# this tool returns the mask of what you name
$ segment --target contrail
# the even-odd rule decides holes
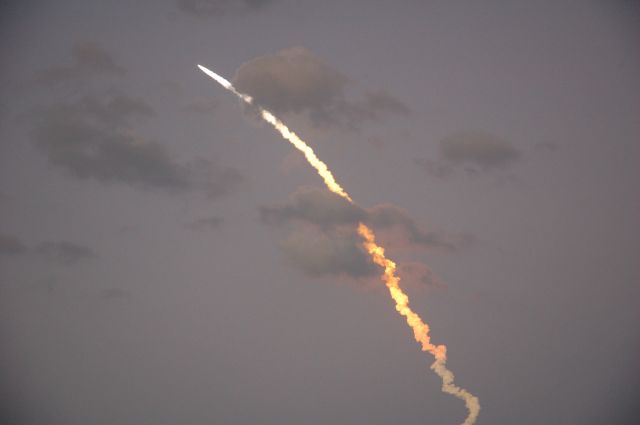
[[[352,202],[351,198],[347,193],[337,182],[326,164],[318,158],[313,150],[281,121],[270,112],[263,108],[253,103],[253,99],[249,96],[241,93],[236,90],[229,81],[203,66],[197,65],[201,70],[225,88],[233,93],[247,104],[257,106],[259,113],[264,120],[270,124],[288,141],[304,154],[305,157],[312,167],[317,170],[318,174],[322,177],[326,185],[331,191]]]
[[[358,232],[363,238],[365,247],[375,263],[384,269],[382,278],[385,282],[396,305],[396,310],[406,318],[406,322],[413,330],[415,339],[421,346],[423,351],[427,351],[433,355],[435,360],[431,367],[442,380],[442,391],[450,394],[464,401],[469,413],[462,425],[473,425],[480,411],[479,399],[464,389],[454,385],[454,374],[446,367],[447,355],[447,349],[445,345],[435,345],[431,343],[429,332],[430,328],[409,306],[409,299],[399,286],[400,279],[396,274],[396,264],[391,260],[385,257],[384,249],[376,244],[374,232],[364,224],[359,223]]]
[[[407,323],[413,330],[415,339],[421,346],[423,351],[427,351],[434,356],[435,360],[431,367],[442,380],[442,390],[464,401],[468,411],[468,416],[461,425],[474,425],[480,409],[479,399],[468,391],[454,384],[454,374],[446,367],[447,355],[447,349],[445,345],[432,345],[429,333],[430,327],[409,306],[409,299],[399,286],[400,279],[396,274],[396,264],[385,256],[384,248],[376,244],[374,231],[363,223],[359,223],[358,232],[363,239],[363,245],[371,257],[373,262],[384,269],[382,277],[396,306],[396,310],[405,318]],[[286,140],[303,153],[308,162],[317,172],[323,180],[328,189],[353,204],[353,200],[349,195],[337,182],[325,163],[319,159],[313,150],[281,121],[270,112],[258,105],[254,105],[252,97],[237,91],[229,81],[203,66],[197,67],[225,88],[233,93],[248,104],[256,106],[263,120],[272,125],[282,136]]]

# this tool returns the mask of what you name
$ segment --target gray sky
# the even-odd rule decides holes
[[[374,227],[398,266],[414,309],[431,325],[434,342],[446,344],[457,383],[479,396],[482,408],[477,424],[630,424],[637,417],[640,379],[640,226],[640,146],[640,7],[633,1],[412,1],[176,0],[125,2],[73,0],[8,2],[0,8],[0,142],[0,406],[7,423],[120,425],[459,424],[466,415],[462,402],[440,392],[440,384],[393,304],[354,232],[360,219]],[[196,69],[197,62],[212,68],[275,112],[316,150],[357,203],[354,207],[329,194],[302,156],[229,93]]]

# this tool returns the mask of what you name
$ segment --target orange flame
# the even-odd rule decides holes
[[[447,350],[445,345],[432,345],[429,333],[430,328],[409,306],[409,299],[399,286],[400,279],[396,274],[396,264],[385,256],[384,248],[376,244],[374,232],[364,224],[359,222],[358,232],[364,240],[364,246],[374,262],[384,269],[382,278],[389,290],[391,297],[395,302],[397,311],[406,318],[406,322],[413,330],[415,339],[421,346],[423,351],[427,351],[435,357],[435,361],[431,367],[440,377],[443,383],[442,390],[463,400],[469,412],[468,416],[462,425],[473,425],[479,413],[480,407],[478,398],[467,391],[453,384],[454,380],[454,374],[446,368]]]
[[[454,374],[446,368],[447,350],[445,345],[432,345],[429,333],[430,327],[409,306],[409,299],[399,286],[400,279],[396,274],[396,264],[385,256],[384,248],[376,244],[374,231],[362,223],[358,224],[358,232],[363,239],[363,244],[375,264],[379,265],[384,271],[382,277],[396,305],[396,310],[405,318],[407,323],[414,333],[415,340],[420,343],[423,351],[427,351],[434,356],[435,360],[431,367],[442,380],[442,391],[452,395],[464,401],[469,413],[462,425],[473,425],[479,413],[480,407],[478,398],[464,389],[454,385]],[[289,141],[293,146],[302,152],[309,163],[318,173],[329,190],[337,194],[353,204],[351,197],[337,182],[326,164],[318,158],[313,150],[281,121],[270,112],[258,106],[262,118],[279,132],[285,140]],[[201,70],[248,104],[254,104],[250,96],[238,92],[228,81],[204,67],[197,65]]]

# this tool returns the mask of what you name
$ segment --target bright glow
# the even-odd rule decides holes
[[[362,223],[358,224],[358,232],[363,239],[363,244],[375,264],[379,265],[384,271],[382,277],[396,306],[396,310],[405,318],[407,323],[412,330],[416,341],[421,345],[423,351],[427,351],[434,356],[435,360],[431,367],[442,380],[442,391],[452,395],[464,401],[469,413],[462,425],[473,425],[479,413],[480,407],[478,398],[464,389],[454,385],[454,374],[446,368],[447,354],[447,349],[445,345],[435,345],[431,343],[429,332],[430,328],[409,306],[409,299],[399,286],[400,279],[396,274],[396,264],[391,260],[386,258],[384,249],[375,243],[375,236],[374,231]],[[270,112],[262,107],[257,106],[261,116],[266,122],[270,124],[288,141],[296,148],[302,152],[309,163],[317,172],[323,180],[328,189],[352,203],[353,201],[346,191],[339,185],[325,163],[318,158],[313,150],[281,121]],[[253,104],[253,100],[250,96],[237,92],[230,82],[217,74],[198,64],[201,70],[225,88],[235,94],[248,104]]]
[[[443,383],[442,390],[459,398],[464,401],[469,413],[462,425],[473,425],[479,413],[480,407],[478,398],[473,395],[466,390],[454,385],[454,374],[446,368],[447,354],[447,349],[445,345],[435,345],[431,343],[429,332],[429,325],[423,322],[419,315],[412,311],[409,305],[409,299],[399,286],[400,279],[396,274],[396,264],[392,261],[385,257],[384,249],[376,244],[374,232],[361,222],[358,227],[358,232],[363,238],[365,247],[375,263],[384,269],[382,278],[389,290],[391,296],[396,304],[396,310],[404,317],[414,333],[415,340],[421,345],[423,351],[427,351],[435,357],[435,361],[431,367],[440,377]]]
[[[253,99],[249,96],[238,92],[229,81],[224,78],[216,73],[203,66],[198,64],[197,67],[207,75],[213,79],[226,89],[232,92],[244,101],[249,104],[253,104]]]
[[[309,163],[317,172],[321,176],[329,190],[352,202],[351,198],[348,194],[336,181],[333,175],[324,162],[319,159],[311,148],[283,123],[270,112],[261,108],[260,112],[263,119],[270,124],[288,141],[295,147],[302,152]]]
[[[227,80],[214,72],[203,66],[198,64],[198,68],[217,82],[225,88],[225,89],[232,90],[233,88],[232,84]]]

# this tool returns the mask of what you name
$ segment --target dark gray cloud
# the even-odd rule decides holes
[[[5,234],[0,234],[0,257],[11,256],[16,256],[24,254],[28,251],[26,247],[16,236]]]
[[[386,91],[382,89],[378,89],[374,91],[369,91],[364,94],[364,100],[359,104],[365,117],[372,120],[377,120],[382,114],[392,114],[404,116],[408,115],[410,111],[406,105]]]
[[[199,17],[219,16],[228,15],[241,14],[261,9],[272,3],[275,0],[177,0],[179,9],[188,14]]]
[[[489,133],[474,131],[453,133],[442,139],[439,145],[439,159],[418,158],[413,161],[431,176],[441,179],[449,178],[458,171],[462,170],[469,176],[476,176],[484,172],[507,168],[522,157],[522,153],[509,142]]]
[[[362,247],[357,234],[352,230],[339,229],[325,230],[309,227],[297,227],[281,245],[283,251],[289,264],[309,276],[315,277],[326,276],[340,276],[344,275],[353,278],[365,278],[379,275],[378,267],[372,263],[369,257]]]
[[[314,126],[326,126],[339,125],[355,128],[364,120],[376,120],[385,115],[406,115],[410,111],[403,103],[384,90],[366,92],[362,98],[353,100],[347,98],[347,89],[351,82],[346,76],[331,67],[307,49],[300,47],[293,47],[276,52],[275,54],[260,56],[244,64],[235,72],[234,83],[239,90],[247,93],[254,97],[257,103],[279,115],[292,114],[306,114]]]
[[[325,189],[313,188],[300,188],[283,203],[259,207],[260,218],[264,224],[286,228],[290,235],[281,246],[289,264],[311,276],[332,275],[346,275],[353,278],[365,278],[377,275],[379,271],[362,248],[361,240],[356,231],[357,222],[364,222],[373,227],[382,239],[390,241],[396,246],[454,251],[464,241],[464,237],[454,237],[436,232],[425,232],[404,210],[392,205],[385,204],[366,209],[350,203],[339,196]],[[417,266],[404,271],[411,281],[436,287],[436,280],[428,269],[419,269]]]
[[[87,96],[73,102],[56,104],[38,113],[33,133],[35,144],[46,154],[51,163],[63,169],[70,175],[79,179],[90,179],[105,183],[120,183],[149,188],[156,188],[173,192],[192,190],[202,191],[213,198],[231,191],[241,179],[239,172],[233,168],[217,166],[209,160],[199,159],[185,165],[177,162],[160,143],[141,138],[131,126],[138,118],[152,116],[154,110],[142,100],[121,95],[100,98]]]
[[[414,246],[451,251],[456,249],[463,238],[445,235],[441,233],[425,231],[411,218],[405,210],[389,204],[381,204],[368,209],[363,208],[348,202],[341,197],[325,189],[313,188],[300,188],[284,203],[259,207],[260,217],[265,224],[280,225],[295,221],[310,223],[324,229],[342,225],[349,225],[353,227],[360,221],[367,223],[376,230],[389,230],[393,233],[392,237],[398,242],[403,242]]]
[[[510,143],[494,135],[487,133],[474,131],[476,132],[462,132],[453,134],[442,139],[440,143],[440,151],[443,158],[455,164],[464,163],[475,165],[484,169],[505,167],[520,157],[520,152]]]
[[[199,231],[209,229],[214,229],[219,227],[223,224],[224,220],[222,217],[216,216],[209,217],[196,219],[186,224],[185,223],[185,227],[191,230],[195,231]]]
[[[312,277],[327,276],[346,276],[357,279],[375,276],[379,272],[363,249],[355,230],[355,224],[366,217],[366,212],[359,207],[351,204],[329,191],[315,188],[300,188],[285,203],[260,207],[259,211],[262,222],[268,225],[285,226],[289,231],[289,236],[280,246],[289,264],[295,268]]]
[[[341,197],[327,190],[307,187],[303,187],[294,192],[285,203],[259,207],[260,217],[264,223],[280,225],[294,219],[310,222],[319,226],[324,227],[345,224],[355,224],[359,221],[365,220],[367,215],[366,211],[358,206],[350,203]]]
[[[35,252],[50,261],[64,265],[74,265],[81,262],[93,259],[97,257],[96,253],[89,247],[66,241],[48,241],[40,243],[35,249]]]
[[[457,236],[449,235],[439,232],[425,231],[411,218],[406,210],[389,204],[383,204],[374,207],[368,210],[368,221],[374,229],[395,229],[400,231],[406,239],[407,242],[412,246],[449,251],[454,251],[467,239],[463,236]]]
[[[203,193],[211,199],[215,199],[221,196],[229,194],[236,190],[243,177],[237,169],[229,166],[222,166],[208,159],[202,158],[198,158],[182,166],[183,172],[186,176],[187,185],[187,189],[197,191]]]
[[[323,61],[307,49],[300,47],[294,47],[278,51],[273,54],[258,57],[242,65],[236,72],[234,79],[235,86],[240,90],[253,96],[258,103],[279,114],[291,112],[301,112],[309,110],[319,113],[330,109],[342,100],[344,87],[348,82],[347,77],[330,67]]]
[[[93,76],[104,75],[121,76],[125,74],[125,70],[117,63],[109,51],[106,50],[100,43],[92,41],[79,43],[73,47],[72,54],[73,62],[68,65],[62,65],[52,66],[40,72],[36,75],[36,81],[45,84],[53,84]]]

